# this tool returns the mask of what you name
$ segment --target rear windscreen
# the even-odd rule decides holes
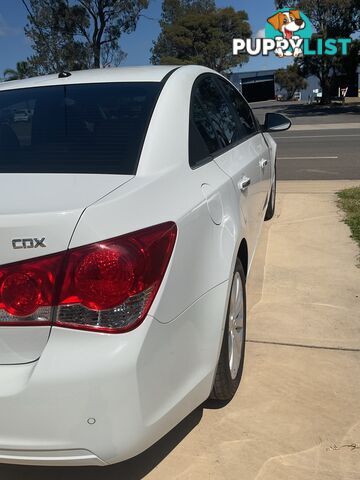
[[[148,124],[161,87],[161,83],[108,83],[28,88],[0,92],[0,173],[92,173],[115,174],[135,174]]]

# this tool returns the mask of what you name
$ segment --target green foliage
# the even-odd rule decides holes
[[[32,66],[26,61],[16,62],[16,68],[14,69],[6,69],[3,73],[4,77],[4,81],[18,80],[30,77],[33,75]]]
[[[175,22],[183,16],[190,12],[204,14],[216,10],[215,0],[163,0],[162,9],[162,17],[160,22],[161,26]]]
[[[134,30],[142,10],[148,6],[148,0],[29,0],[28,4],[24,1],[28,9],[28,23],[25,28],[25,33],[31,41],[34,55],[28,60],[37,74],[42,74],[67,70],[76,70],[110,65],[118,65],[126,57],[119,44],[119,40],[122,34],[130,32]]]
[[[287,98],[291,99],[296,91],[306,88],[307,82],[301,74],[297,65],[293,64],[294,65],[290,65],[285,69],[280,69],[276,71],[275,76],[275,80],[278,85],[287,92]]]
[[[29,60],[37,74],[44,74],[62,71],[63,70],[77,70],[88,67],[90,62],[89,53],[86,46],[81,40],[75,38],[78,25],[84,25],[86,21],[83,9],[78,8],[78,5],[70,6],[64,0],[30,0],[29,5],[30,12],[28,16],[28,23],[25,28],[25,33],[32,42],[32,47],[35,53],[29,59]]]
[[[357,40],[352,40],[349,50],[348,55],[344,56],[337,56],[337,63],[336,68],[337,72],[342,73],[347,73],[352,76],[352,75],[356,75],[357,67],[359,66],[360,52],[360,40],[356,39]]]
[[[322,96],[322,103],[326,104],[331,102],[331,92],[335,84],[337,76],[344,74],[351,78],[354,78],[356,74],[356,70],[359,63],[359,48],[360,42],[358,40],[353,41],[346,56],[341,55],[339,50],[335,56],[323,55],[316,55],[306,56],[297,59],[297,64],[302,74],[306,77],[310,75],[315,75],[319,79],[323,95]],[[309,44],[311,49],[315,47],[316,39],[321,37],[314,34]]]
[[[325,39],[328,38],[347,38],[356,31],[360,29],[360,0],[300,0],[297,4],[297,8],[308,16],[314,27],[316,32],[311,41],[310,48],[315,44],[317,38]],[[345,73],[351,77],[355,75],[356,69],[359,62],[359,49],[358,42],[353,42],[348,56],[342,56],[339,52],[336,56],[322,55],[306,56],[295,60],[304,76],[313,75],[318,77],[323,92],[322,99],[322,103],[329,103],[331,91],[337,75]],[[276,0],[275,3],[276,8],[294,7],[294,2],[291,0]]]
[[[346,215],[345,219],[345,223],[350,227],[351,233],[352,238],[360,244],[360,187],[356,187],[352,188],[346,189],[337,193],[339,200],[339,205],[344,211]]]
[[[308,16],[316,31],[324,37],[329,37],[333,38],[340,37],[348,37],[354,32],[360,29],[360,0],[300,0],[296,3],[291,0],[275,0],[275,4],[276,8],[294,8],[294,4],[301,11]]]
[[[237,56],[232,55],[232,39],[238,37],[248,38],[252,34],[246,12],[242,11],[236,11],[231,7],[217,9],[213,0],[164,0],[163,9],[161,24],[162,30],[153,47],[151,60],[153,64],[193,64],[205,65],[219,72],[227,72],[233,67],[248,61],[248,56],[245,54]]]

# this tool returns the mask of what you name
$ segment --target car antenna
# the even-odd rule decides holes
[[[58,74],[58,78],[66,78],[72,75],[71,74],[71,73],[66,71],[62,71]]]

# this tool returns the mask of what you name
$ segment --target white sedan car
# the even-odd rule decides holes
[[[33,113],[19,137],[11,119],[0,122],[0,236],[0,462],[46,465],[105,465],[131,458],[153,444],[207,398],[230,400],[239,385],[244,359],[246,316],[245,285],[264,218],[272,218],[275,206],[275,143],[266,131],[286,129],[291,123],[282,115],[268,114],[264,126],[260,127],[244,98],[226,78],[207,68],[195,66],[173,67],[163,66],[74,72],[4,83],[0,87],[0,113],[31,105]]]

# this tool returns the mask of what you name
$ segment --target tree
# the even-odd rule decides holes
[[[25,28],[25,33],[30,39],[35,53],[29,60],[37,73],[49,73],[64,70],[74,70],[120,64],[126,55],[119,46],[119,40],[122,34],[131,32],[135,29],[142,10],[148,6],[148,0],[31,0],[27,3],[22,0],[28,11],[28,23]]]
[[[215,0],[163,0],[162,8],[162,12],[160,24],[162,25],[165,23],[169,24],[176,22],[180,18],[191,11],[192,12],[200,13],[205,14],[211,11],[215,11],[216,9]]]
[[[309,17],[315,29],[318,33],[330,38],[343,37],[348,37],[354,32],[360,29],[360,0],[299,0],[296,4],[298,9]],[[294,2],[291,0],[275,0],[276,8],[294,8]]]
[[[247,53],[236,56],[232,55],[232,40],[237,37],[250,38],[251,31],[246,12],[242,11],[236,11],[231,7],[217,9],[213,0],[165,0],[163,4],[163,11],[160,23],[162,30],[152,49],[151,63],[156,64],[195,64],[204,65],[223,73],[228,72],[233,67],[248,61]]]
[[[301,74],[297,65],[293,64],[294,65],[290,65],[285,69],[280,69],[276,71],[275,76],[275,81],[282,89],[286,90],[288,99],[292,98],[297,90],[305,89],[307,85],[306,81]]]
[[[32,76],[32,71],[31,67],[28,62],[24,61],[21,61],[16,63],[16,68],[14,69],[9,68],[5,70],[4,71],[4,81],[17,80],[27,78],[31,76]]]
[[[337,70],[340,74],[346,74],[350,78],[354,78],[354,84],[356,84],[357,75],[357,69],[359,65],[360,53],[360,39],[356,39],[352,41],[348,53],[349,54],[345,56],[337,57],[338,61]],[[357,96],[357,91],[353,93]]]
[[[360,29],[360,0],[300,0],[297,6],[302,12],[308,16],[316,31],[310,42],[310,48],[313,48],[317,39],[336,38],[348,38],[355,32]],[[354,76],[358,62],[358,56],[356,61],[356,56],[358,53],[356,46],[352,45],[349,54],[350,59],[339,54],[334,56],[324,55],[317,55],[305,56],[296,60],[300,70],[304,76],[315,75],[319,80],[322,91],[322,103],[329,103],[331,99],[331,92],[335,83],[336,78],[339,74],[346,73],[350,76]],[[277,8],[293,7],[294,3],[292,0],[276,0],[275,4]]]

